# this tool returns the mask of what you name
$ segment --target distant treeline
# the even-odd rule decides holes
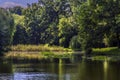
[[[38,3],[28,4],[27,8],[23,8],[19,6],[18,6],[11,8],[4,9],[0,8],[0,50],[6,50],[6,46],[10,44],[16,45],[19,44],[32,44],[37,45],[42,44],[55,45],[64,47],[69,48],[67,47],[74,49],[86,50],[86,53],[89,53],[94,46],[94,48],[99,47],[108,47],[115,46],[120,47],[120,1],[118,0],[39,0]]]

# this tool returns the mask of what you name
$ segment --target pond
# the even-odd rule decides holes
[[[82,62],[72,63],[61,63],[63,62],[55,63],[54,62],[48,63],[18,63],[2,62],[0,64],[0,80],[120,80],[120,63],[118,62],[96,61],[80,61]]]

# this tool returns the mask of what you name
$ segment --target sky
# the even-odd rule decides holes
[[[38,0],[0,0],[0,7],[7,7],[18,6],[16,5],[26,7],[27,3],[31,3],[29,4],[36,2],[38,2]]]

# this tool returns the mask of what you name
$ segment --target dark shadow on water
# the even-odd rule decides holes
[[[91,61],[87,60],[83,61],[83,60],[79,62],[70,63],[65,61],[61,59],[56,63],[57,62],[49,62],[51,63],[44,61],[46,62],[26,63],[21,63],[23,62],[17,63],[18,62],[13,63],[9,61],[6,61],[2,60],[0,64],[0,80],[120,80],[120,62],[116,62],[100,61]]]
[[[0,61],[0,73],[13,73],[13,67],[11,66],[13,66],[11,62],[2,60],[1,58]]]
[[[3,59],[0,59],[0,80],[14,80],[13,77],[13,72],[14,74],[13,69],[13,64],[12,63],[8,61],[4,61]]]

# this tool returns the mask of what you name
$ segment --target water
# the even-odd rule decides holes
[[[103,61],[105,62],[91,61],[81,61],[83,62],[75,63],[44,63],[27,63],[22,64],[14,63],[16,64],[6,62],[2,62],[0,65],[0,80],[120,80],[120,63],[118,62],[111,62]]]

